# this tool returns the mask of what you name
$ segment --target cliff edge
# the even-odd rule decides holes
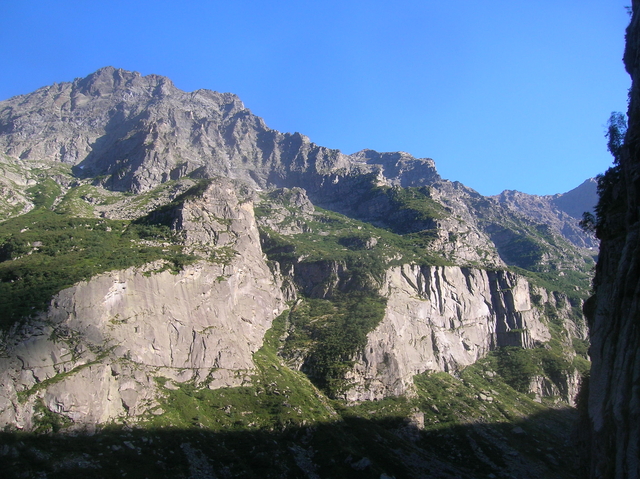
[[[585,309],[591,324],[591,355],[592,363],[588,399],[588,425],[590,432],[585,454],[587,471],[585,478],[640,478],[640,361],[640,238],[640,146],[637,141],[640,130],[640,17],[640,1],[633,0],[632,19],[627,31],[624,61],[632,80],[626,137],[617,157],[617,164],[608,171],[600,181],[600,201],[598,207],[598,235],[602,242],[594,286],[595,293]]]

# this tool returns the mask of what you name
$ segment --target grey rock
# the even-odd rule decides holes
[[[531,195],[515,191],[505,191],[495,197],[499,202],[508,208],[536,222],[550,225],[555,233],[563,236],[576,246],[584,248],[598,249],[599,243],[595,236],[587,233],[578,225],[584,212],[593,213],[597,200],[597,183],[594,178],[590,178],[577,187],[567,193],[544,196]]]
[[[414,375],[427,371],[441,371],[453,373],[485,356],[489,351],[500,346],[515,344],[529,348],[536,342],[548,341],[551,337],[547,326],[541,322],[542,312],[530,302],[531,286],[524,278],[504,271],[492,271],[455,267],[424,267],[406,265],[388,270],[382,292],[388,298],[385,316],[379,326],[367,336],[367,343],[362,354],[357,357],[354,371],[347,377],[355,384],[346,394],[346,398],[357,401],[381,399],[390,395],[411,393]]]
[[[599,230],[601,246],[594,284],[594,295],[584,307],[590,323],[592,367],[588,385],[583,392],[588,398],[582,430],[584,476],[593,479],[603,477],[640,477],[640,372],[640,320],[640,268],[640,216],[640,159],[637,153],[637,139],[640,132],[639,116],[640,112],[640,18],[637,1],[633,1],[632,18],[626,33],[625,67],[632,79],[632,86],[629,93],[628,128],[619,157],[618,171],[608,177],[610,185],[606,190],[599,205],[602,215]]]
[[[9,338],[6,357],[0,358],[0,422],[28,429],[32,426],[34,401],[41,398],[49,409],[66,417],[79,427],[84,424],[98,424],[123,417],[140,415],[153,403],[156,392],[155,376],[165,377],[176,383],[192,380],[214,387],[240,385],[247,380],[244,372],[253,370],[252,354],[261,346],[265,332],[273,319],[285,306],[278,277],[274,277],[262,254],[251,203],[240,204],[230,184],[223,181],[210,186],[202,195],[181,206],[177,215],[185,241],[206,245],[210,248],[231,247],[236,252],[223,264],[201,262],[185,267],[178,275],[166,271],[148,274],[134,268],[102,274],[59,293],[52,301],[50,309],[30,325],[23,337]],[[49,324],[55,324],[57,329],[71,332],[78,342],[87,346],[78,357],[70,358],[68,342],[54,340],[46,332]],[[32,389],[34,375],[55,378],[60,373],[70,373],[29,397],[25,403],[17,399],[17,392]],[[205,229],[192,218],[197,213],[221,218],[227,237],[209,224]],[[93,351],[102,351],[99,360]]]

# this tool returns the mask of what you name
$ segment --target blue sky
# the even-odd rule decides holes
[[[4,3],[0,11],[0,100],[56,82],[71,81],[107,65],[170,77],[181,90],[209,89],[236,93],[254,113],[264,118],[269,127],[285,132],[299,131],[318,144],[351,153],[366,148],[382,151],[406,151],[415,156],[433,158],[441,175],[491,196],[509,188],[540,195],[566,192],[610,166],[603,127],[612,111],[625,111],[629,78],[623,68],[624,30],[630,18],[624,8],[631,0],[460,0],[456,2],[424,0],[367,1],[299,0],[180,0],[90,2],[78,0],[22,0]]]

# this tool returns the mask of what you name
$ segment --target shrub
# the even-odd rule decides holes
[[[289,315],[289,334],[285,342],[282,353],[285,358],[294,358],[301,352],[307,355],[304,367],[317,386],[323,389],[331,396],[338,396],[350,386],[345,379],[346,373],[352,368],[354,356],[365,347],[367,334],[375,328],[383,318],[386,305],[386,299],[370,293],[354,292],[349,294],[343,294],[331,300],[319,299],[306,299],[303,304],[296,307]]]
[[[496,351],[497,361],[497,373],[512,387],[522,393],[528,393],[532,378],[540,371],[532,357],[531,351],[516,347],[503,347]]]

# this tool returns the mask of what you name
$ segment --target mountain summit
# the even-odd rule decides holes
[[[42,88],[32,93],[0,102],[0,146],[6,155],[25,161],[52,161],[71,166],[74,177],[92,179],[108,190],[144,193],[170,181],[186,177],[197,179],[219,176],[240,180],[252,188],[303,187],[315,203],[383,225],[388,221],[389,205],[387,201],[367,201],[371,186],[404,187],[430,187],[433,195],[464,220],[465,227],[450,222],[446,228],[462,233],[468,229],[487,229],[475,223],[481,214],[477,200],[481,195],[463,185],[441,180],[431,159],[417,159],[404,152],[384,153],[366,150],[350,155],[314,144],[309,138],[299,133],[282,133],[268,128],[262,119],[252,114],[235,95],[204,90],[189,93],[177,89],[169,79],[155,75],[142,76],[138,73],[106,67],[82,79]],[[561,204],[566,196],[547,201],[532,195],[505,192],[495,199],[485,198],[495,210],[504,204],[517,214],[552,225],[553,230],[578,246],[595,247],[595,241],[583,233],[574,219],[565,216]],[[592,209],[591,196],[584,201],[584,210]],[[581,208],[579,200],[570,214],[574,217]],[[515,194],[528,201],[506,201]],[[536,203],[538,212],[532,216],[531,202]],[[461,249],[470,249],[468,245],[459,245]],[[477,243],[472,248],[488,246]],[[469,251],[463,254],[472,259]]]

